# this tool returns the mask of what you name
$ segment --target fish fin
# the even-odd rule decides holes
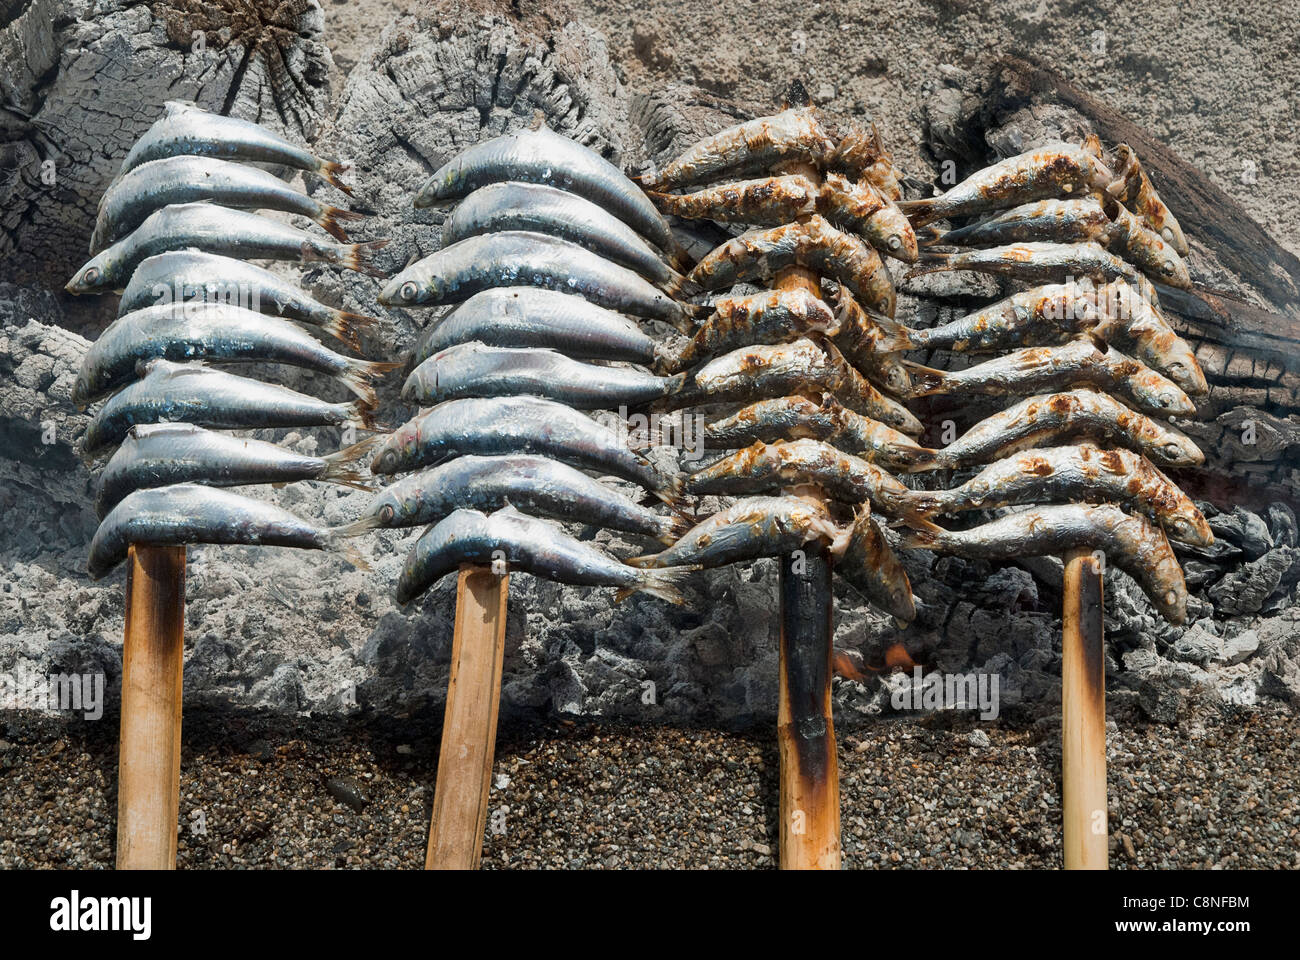
[[[935,202],[938,197],[896,201],[896,205],[912,223],[914,227],[923,226],[938,218],[934,210]]]
[[[940,492],[934,491],[910,491],[904,495],[900,495],[900,510],[906,522],[913,525],[919,525],[930,517],[943,511],[945,505]]]
[[[667,547],[674,544],[694,526],[694,521],[682,513],[678,512],[664,519],[669,523],[669,529],[661,540]]]
[[[375,489],[367,482],[372,475],[367,467],[358,462],[386,439],[385,435],[376,434],[324,457],[327,466],[318,479],[332,482],[367,490]]]
[[[354,222],[366,219],[365,215],[336,207],[323,205],[317,223],[329,234],[342,243],[349,244],[350,240],[341,223],[348,220]]]
[[[660,553],[653,553],[630,558],[624,561],[628,565],[641,569],[653,567],[655,563],[661,555]]]
[[[903,277],[904,281],[921,276],[953,269],[953,264],[956,257],[955,253],[927,250],[918,252],[917,266],[910,269]]]
[[[685,476],[679,473],[665,477],[663,485],[651,492],[676,513],[681,513],[680,501],[684,495],[684,488]]]
[[[374,419],[376,408],[376,404],[374,400],[359,398],[348,405],[350,412],[364,430],[377,430]]]
[[[920,448],[920,451],[909,451],[911,458],[906,467],[905,472],[916,473],[955,468],[956,464],[944,455],[943,451],[930,448]]]
[[[364,572],[370,572],[371,566],[354,543],[333,541],[331,545],[343,558],[355,568]],[[337,531],[332,531],[333,536],[338,536]]]
[[[370,381],[391,369],[401,366],[403,362],[376,362],[353,359],[349,358],[347,370],[337,376],[337,379],[356,395],[373,407],[377,404],[376,392]]]
[[[664,292],[675,299],[695,294],[699,292],[697,285],[693,284],[688,278],[676,269],[671,269],[669,280],[660,285]]]
[[[331,315],[330,320],[321,326],[325,331],[353,349],[360,349],[360,330],[368,330],[378,325],[378,319],[364,315],[341,310],[334,310]]]
[[[914,529],[902,537],[899,545],[904,549],[933,549],[941,542],[941,538],[946,532],[943,528],[928,520],[919,518],[914,521]]]
[[[368,515],[346,524],[331,528],[331,535],[337,538],[349,538],[363,535],[380,527],[380,522],[377,515]]]
[[[912,379],[913,388],[912,395],[918,397],[943,392],[950,375],[947,372],[928,367],[911,361],[903,360],[902,364]]]
[[[347,160],[340,161],[322,161],[318,172],[327,181],[350,197],[354,195],[351,188],[341,181],[341,175],[352,168],[352,162]]]
[[[356,272],[376,277],[383,278],[387,277],[387,273],[373,266],[371,260],[376,252],[390,243],[388,238],[360,243],[350,244],[348,251],[343,258],[342,265]]]
[[[616,602],[625,599],[638,590],[679,606],[686,606],[686,598],[681,591],[681,585],[697,567],[673,567],[667,568],[646,569],[642,583],[638,587],[620,589],[615,596]]]

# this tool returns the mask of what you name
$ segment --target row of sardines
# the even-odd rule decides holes
[[[279,445],[230,433],[285,428],[371,426],[376,400],[374,381],[398,365],[355,357],[375,319],[327,306],[308,296],[296,282],[249,260],[325,263],[376,276],[369,258],[384,242],[350,243],[342,225],[364,218],[298,191],[272,170],[301,171],[321,178],[346,195],[352,191],[339,179],[345,165],[321,159],[261,126],[174,101],[135,144],[100,201],[89,260],[66,286],[72,294],[120,292],[119,313],[86,353],[72,393],[78,405],[98,404],[81,444],[87,460],[105,459],[95,502],[101,521],[89,550],[89,571],[100,578],[125,559],[131,543],[239,543],[339,549],[360,566],[361,560],[336,531],[307,522],[274,504],[218,488],[314,480],[369,487],[363,460],[377,442],[373,437],[326,456],[308,456]],[[224,368],[231,364],[276,371],[291,367],[335,381],[346,400],[329,400]],[[303,230],[257,210],[306,217],[320,227]]]

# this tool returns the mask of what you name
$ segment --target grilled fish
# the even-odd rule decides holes
[[[469,397],[532,395],[561,402],[578,409],[610,409],[640,406],[665,396],[675,385],[675,379],[659,377],[634,367],[597,365],[573,360],[551,349],[490,347],[477,342],[459,344],[429,358],[412,371],[402,389],[402,399],[433,403]]]
[[[1013,505],[1061,502],[1115,502],[1142,513],[1158,522],[1173,539],[1204,547],[1213,544],[1214,537],[1205,518],[1186,495],[1143,455],[1120,449],[1102,449],[1087,442],[1076,446],[1032,449],[995,462],[958,487],[943,491],[908,491],[901,495],[906,512],[925,516],[975,509],[991,509]]]
[[[1024,242],[1070,243],[1075,242],[1105,242],[1113,225],[1099,197],[1093,195],[1081,198],[1040,200],[1019,205],[966,226],[933,235],[927,242],[961,246],[990,246]]]
[[[369,569],[358,552],[329,529],[318,527],[275,505],[224,490],[197,484],[179,484],[152,489],[137,490],[118,503],[101,522],[89,546],[88,572],[93,579],[100,579],[127,558],[131,544],[176,545],[195,543],[274,546],[336,551],[355,567]]]
[[[689,570],[645,570],[629,566],[591,545],[579,541],[563,532],[555,523],[529,517],[508,507],[490,514],[459,508],[426,531],[413,546],[402,568],[395,596],[404,606],[465,563],[490,564],[503,557],[508,566],[552,581],[587,586],[613,586],[619,588],[618,600],[639,590],[675,604],[686,603],[678,586]]]
[[[444,462],[457,456],[480,455],[533,454],[559,460],[573,466],[618,477],[639,484],[672,504],[680,491],[680,477],[663,475],[649,460],[632,451],[614,430],[563,404],[534,397],[523,396],[450,401],[436,406],[392,432],[370,465],[374,474],[390,475]]]
[[[397,528],[438,523],[457,509],[470,508],[490,513],[509,505],[533,515],[640,534],[671,545],[690,525],[682,516],[656,514],[620,492],[559,461],[532,455],[464,456],[402,478],[378,493],[360,519],[339,532],[359,533],[378,528]]]
[[[210,113],[193,104],[180,101],[167,101],[163,114],[136,142],[122,163],[119,179],[138,167],[151,161],[181,155],[195,155],[230,160],[281,165],[314,173],[349,195],[353,192],[340,180],[340,175],[349,169],[350,163],[325,160],[256,124],[239,118]]]
[[[817,208],[829,221],[844,229],[853,231],[864,238],[875,248],[885,254],[907,262],[916,261],[918,254],[918,241],[913,227],[903,212],[869,180],[865,178],[855,183],[834,172],[826,175],[819,194]]]
[[[1166,466],[1195,466],[1205,462],[1204,454],[1191,439],[1171,425],[1143,416],[1106,394],[1086,389],[1031,397],[978,423],[950,445],[937,452],[930,463],[919,463],[914,469],[943,469],[989,462],[1023,450],[1055,444],[1077,436],[1120,444]]]
[[[385,286],[378,299],[385,305],[403,307],[459,303],[486,289],[498,287],[533,286],[578,295],[598,305],[634,316],[664,321],[682,330],[690,329],[690,317],[700,309],[675,300],[632,271],[565,240],[528,231],[507,231],[467,238],[411,264]]]
[[[321,239],[304,231],[251,212],[201,202],[166,206],[152,213],[136,230],[96,255],[82,267],[64,289],[73,294],[98,293],[123,288],[140,262],[157,254],[190,248],[245,259],[265,259],[328,263],[376,276],[383,275],[369,263],[374,252],[388,243],[387,239],[347,245]]]
[[[361,399],[348,403],[330,403],[283,387],[211,369],[197,364],[179,364],[157,358],[143,364],[143,377],[111,397],[91,420],[82,441],[84,455],[93,456],[121,442],[134,425],[170,422],[187,423],[214,429],[248,429],[301,426],[337,426],[356,421],[369,430],[372,426],[373,407]]]
[[[909,579],[901,563],[867,505],[863,505],[857,512],[842,555],[836,560],[834,571],[875,606],[889,613],[901,624],[915,619],[916,610]]]
[[[855,123],[850,123],[847,130],[842,134],[830,161],[835,170],[856,181],[867,180],[877,188],[883,196],[892,201],[898,201],[902,198],[901,185],[902,175],[893,164],[890,154],[885,150],[879,130],[873,122],[865,127]]]
[[[656,568],[685,566],[712,567],[768,556],[780,556],[820,538],[834,544],[842,536],[823,504],[814,498],[784,496],[780,497],[756,497],[745,499],[697,524],[672,546],[658,553],[629,559],[628,563],[635,566]]]
[[[664,262],[659,253],[632,228],[602,207],[578,195],[543,184],[506,181],[486,185],[474,191],[459,203],[443,224],[441,242],[443,248],[472,236],[503,231],[526,231],[559,237],[632,270],[665,290],[679,290],[684,277]]]
[[[101,519],[127,495],[137,490],[189,482],[221,487],[254,484],[280,484],[304,480],[328,481],[367,490],[369,473],[359,463],[382,438],[373,436],[327,456],[306,456],[275,444],[212,431],[184,423],[162,423],[133,426],[100,475],[95,507]]]
[[[651,364],[659,357],[656,341],[645,334],[635,322],[624,316],[571,295],[546,289],[523,287],[502,287],[482,291],[452,309],[447,315],[429,324],[419,336],[411,361],[416,367],[431,356],[459,344],[478,341],[490,346],[550,348],[575,359],[594,359]]]
[[[689,283],[702,290],[716,290],[742,282],[770,278],[783,268],[796,265],[810,268],[843,284],[861,301],[889,316],[893,316],[896,300],[892,277],[880,257],[871,246],[859,238],[836,229],[819,214],[805,221],[770,229],[752,230],[721,245],[697,264],[688,277]]]
[[[1107,236],[1110,248],[1142,271],[1150,278],[1178,289],[1191,289],[1192,281],[1187,266],[1173,246],[1144,224],[1141,219],[1118,202],[1112,201],[1106,206],[1113,222]]]
[[[631,227],[661,250],[679,259],[681,251],[666,222],[642,191],[615,166],[582,145],[543,127],[536,130],[522,130],[475,144],[440,167],[421,188],[413,202],[418,209],[465,197],[485,185],[506,181],[523,182],[553,186],[593,202]]]
[[[751,295],[722,298],[715,302],[712,315],[699,327],[693,338],[671,363],[672,370],[684,369],[735,349],[754,345],[786,342],[810,335],[833,334],[838,328],[838,322],[827,304],[805,288],[789,290],[767,290]]]
[[[1136,286],[1148,301],[1157,302],[1158,297],[1151,282],[1131,265],[1095,242],[1065,244],[1045,243],[1023,243],[951,253],[924,251],[919,256],[920,265],[909,272],[907,279],[941,271],[966,270],[1013,278],[1033,284],[1060,283],[1083,277],[1106,282],[1122,279]]]
[[[950,531],[924,521],[925,528],[908,533],[902,541],[905,548],[924,548],[969,558],[1003,561],[1032,556],[1058,555],[1072,549],[1084,548],[1104,551],[1106,559],[1133,576],[1163,616],[1173,624],[1185,623],[1187,594],[1183,574],[1164,532],[1144,517],[1128,514],[1114,504],[1078,504],[1040,507],[1005,516],[986,524],[962,531]]]
[[[898,352],[899,336],[908,329],[890,318],[863,308],[844,285],[839,285],[834,301],[839,323],[831,338],[844,355],[858,370],[896,396],[910,396],[912,391],[911,375]]]
[[[959,393],[994,395],[1023,394],[1084,384],[1120,394],[1142,411],[1167,417],[1195,414],[1195,405],[1176,384],[1140,362],[1103,343],[1099,345],[1089,339],[1079,339],[1062,346],[1027,348],[953,373],[909,364],[916,396]]]
[[[399,363],[373,362],[348,357],[331,350],[296,323],[222,303],[172,303],[143,309],[115,319],[86,352],[71,398],[80,405],[103,396],[134,380],[139,363],[157,358],[178,362],[198,360],[213,362],[262,361],[304,368],[333,377],[372,407],[376,401],[372,380],[403,364]],[[340,338],[346,340],[350,332],[345,327]]]
[[[819,198],[819,187],[808,177],[800,173],[742,181],[708,188],[687,194],[678,194],[650,191],[649,195],[659,209],[665,213],[687,220],[712,220],[716,222],[771,226],[784,224],[816,212]]]
[[[1140,216],[1145,223],[1171,245],[1180,256],[1188,256],[1189,246],[1177,220],[1158,195],[1147,176],[1135,152],[1126,144],[1119,144],[1114,151],[1116,176],[1108,191],[1116,197],[1130,210]]]
[[[311,219],[342,244],[350,242],[342,223],[366,219],[363,215],[325,204],[299,191],[267,171],[243,164],[204,156],[180,155],[148,162],[134,168],[111,186],[101,199],[90,247],[92,255],[134,230],[151,214],[166,205],[208,201],[228,207],[282,211]]]
[[[379,324],[375,318],[326,306],[306,295],[296,284],[261,267],[232,258],[195,250],[180,250],[161,254],[144,259],[132,274],[119,302],[118,315],[122,316],[144,308],[168,303],[197,302],[228,303],[326,329],[354,349],[360,349],[360,333]]]
[[[1119,340],[1130,345],[1134,355],[1149,366],[1163,372],[1190,396],[1201,397],[1208,395],[1209,389],[1203,372],[1189,344],[1175,332],[1155,306],[1147,301],[1124,281],[1115,281],[1097,291],[1095,301],[1100,320],[1093,333],[1108,341]]]

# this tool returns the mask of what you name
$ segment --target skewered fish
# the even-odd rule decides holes
[[[841,228],[853,231],[865,239],[876,249],[901,260],[913,263],[918,257],[918,242],[914,229],[904,213],[875,184],[864,178],[855,184],[839,174],[833,172],[826,174],[819,194],[817,210],[830,221]]]
[[[1001,517],[989,523],[962,531],[950,531],[924,521],[924,528],[909,532],[902,541],[905,548],[925,548],[968,558],[1002,561],[1033,556],[1058,555],[1072,549],[1084,548],[1104,550],[1107,560],[1132,575],[1160,612],[1171,624],[1185,623],[1187,594],[1182,571],[1163,531],[1142,516],[1130,515],[1113,504],[1077,504],[1039,507]]]
[[[833,334],[840,325],[825,302],[807,290],[800,288],[793,290],[766,290],[751,295],[721,298],[714,305],[712,315],[700,325],[693,338],[672,361],[671,368],[675,370],[687,368],[732,350],[758,344],[786,342],[810,335]]]
[[[660,255],[636,231],[602,207],[578,195],[543,184],[506,181],[486,185],[474,191],[458,204],[443,224],[441,242],[443,248],[469,237],[504,231],[526,231],[551,235],[574,243],[600,256],[630,269],[666,290],[679,289],[684,277],[662,260]]]
[[[1208,395],[1209,389],[1203,372],[1189,344],[1175,332],[1158,310],[1125,282],[1115,281],[1097,291],[1096,303],[1100,320],[1093,333],[1108,341],[1117,339],[1131,345],[1135,356],[1153,368],[1163,372],[1190,396],[1199,397]]]
[[[1133,266],[1095,242],[1065,244],[1045,243],[1025,243],[956,252],[923,251],[918,258],[921,265],[909,271],[908,278],[949,270],[967,270],[999,276],[1007,276],[1030,283],[1061,283],[1084,277],[1106,282],[1122,279],[1136,286],[1147,301],[1158,302],[1158,297],[1151,282]]]
[[[336,551],[354,567],[369,569],[354,547],[337,537],[332,529],[318,527],[275,505],[213,487],[196,484],[181,484],[137,491],[124,498],[105,516],[90,543],[88,571],[93,580],[102,578],[126,558],[130,544],[177,545],[195,543],[277,546]]]
[[[195,155],[230,160],[282,165],[315,173],[350,196],[352,192],[339,178],[351,165],[347,163],[323,160],[257,124],[237,118],[208,112],[191,103],[180,101],[167,101],[163,115],[136,142],[122,163],[119,179],[134,169],[150,161],[181,155]]]
[[[527,394],[561,402],[578,409],[608,409],[641,406],[665,396],[678,384],[675,378],[659,377],[639,369],[625,366],[603,366],[577,361],[549,349],[492,347],[476,342],[458,344],[425,360],[410,374],[402,390],[402,399],[436,403],[468,397],[488,397]]]
[[[144,259],[132,274],[119,302],[118,315],[122,316],[147,307],[170,303],[217,302],[228,303],[324,328],[356,350],[360,345],[360,333],[379,323],[375,318],[326,306],[309,297],[295,284],[261,267],[229,257],[195,250],[177,250]]]
[[[1019,451],[1062,442],[1075,436],[1121,444],[1165,466],[1192,466],[1204,463],[1205,455],[1191,439],[1171,425],[1154,420],[1132,410],[1107,394],[1086,389],[1031,397],[978,423],[950,445],[936,452],[932,463],[918,463],[914,469],[944,469],[993,461]]]
[[[111,186],[101,199],[90,245],[91,255],[120,239],[141,225],[149,215],[167,205],[209,201],[228,207],[282,211],[310,218],[342,244],[350,242],[342,223],[366,219],[363,215],[325,204],[295,189],[281,179],[262,169],[211,157],[180,155],[148,162],[134,168]]]
[[[1107,208],[1113,222],[1108,232],[1108,241],[1110,248],[1135,265],[1151,278],[1172,287],[1186,290],[1193,286],[1187,266],[1172,245],[1151,229],[1119,202],[1111,201]]]
[[[900,623],[907,623],[915,618],[916,610],[908,576],[868,506],[864,504],[857,512],[842,555],[836,560],[835,572],[874,605],[891,614]]]
[[[649,195],[659,209],[665,213],[687,220],[707,219],[722,223],[740,223],[754,225],[777,226],[817,212],[820,190],[810,178],[802,174],[789,174],[720,185],[686,194],[678,194],[650,191]]]
[[[475,144],[440,167],[421,188],[413,202],[418,209],[462,198],[485,185],[506,181],[549,185],[589,200],[614,215],[666,253],[678,259],[681,251],[666,222],[642,191],[615,166],[582,145],[543,127],[536,130],[522,130]]]
[[[89,457],[121,442],[131,428],[139,424],[179,422],[215,429],[246,429],[299,426],[337,426],[356,421],[370,430],[373,409],[364,399],[346,403],[330,403],[286,388],[219,371],[196,364],[179,364],[157,358],[143,364],[143,377],[112,396],[92,419],[83,438],[83,452]]]
[[[88,349],[72,391],[73,402],[83,404],[118,389],[135,378],[139,363],[157,358],[175,361],[205,360],[211,362],[262,361],[300,367],[333,377],[372,407],[376,401],[372,380],[403,364],[375,362],[348,357],[330,350],[298,324],[235,306],[218,303],[172,303],[143,309],[117,318]],[[340,340],[355,336],[346,326],[340,332]]]
[[[680,491],[680,478],[662,474],[650,461],[629,449],[618,433],[564,404],[533,397],[454,400],[437,406],[406,423],[389,436],[371,464],[372,473],[389,475],[435,464],[463,455],[533,454],[559,460],[576,467],[615,476],[639,484],[672,504]]]
[[[635,316],[668,322],[680,329],[690,329],[690,317],[701,309],[679,303],[632,271],[565,240],[543,234],[524,231],[508,231],[466,238],[408,266],[384,287],[378,300],[385,305],[402,307],[459,303],[482,291],[495,287],[533,286],[581,296],[594,304]]]
[[[1077,198],[1037,200],[1002,211],[969,225],[933,235],[927,242],[949,245],[972,246],[991,246],[1022,242],[1070,243],[1075,242],[1105,242],[1113,225],[1098,195]]]
[[[464,456],[402,478],[378,493],[361,518],[344,529],[347,533],[361,533],[371,529],[407,527],[437,523],[460,507],[491,512],[510,505],[534,515],[645,535],[671,545],[690,525],[682,516],[657,514],[616,490],[559,461],[532,455],[500,456]]]
[[[1215,539],[1204,517],[1187,496],[1143,455],[1120,449],[1102,449],[1090,443],[1073,446],[1032,449],[995,462],[958,487],[942,491],[908,491],[901,495],[907,512],[924,516],[975,509],[992,509],[1006,506],[1068,501],[1085,502],[1111,501],[1138,511],[1158,522],[1173,539],[1203,547],[1211,545]]]
[[[909,396],[912,391],[911,376],[905,363],[896,351],[904,348],[897,346],[899,333],[907,329],[884,315],[867,310],[858,303],[846,287],[839,285],[834,301],[839,325],[832,335],[833,342],[856,368],[896,396]]]
[[[658,553],[629,559],[628,564],[639,567],[676,567],[685,566],[714,567],[767,556],[781,556],[818,539],[824,539],[834,545],[842,533],[832,520],[824,505],[818,499],[796,496],[746,498],[697,524],[672,546]]]
[[[578,585],[619,587],[617,600],[640,590],[677,605],[686,603],[678,585],[689,571],[683,570],[660,570],[636,569],[566,534],[554,523],[529,517],[508,507],[488,515],[476,510],[458,509],[425,532],[417,541],[403,565],[396,592],[398,603],[407,604],[464,563],[490,564],[502,556],[510,567],[550,580]]]
[[[433,355],[459,344],[477,341],[493,346],[550,348],[576,359],[595,359],[650,364],[659,357],[656,341],[644,333],[634,320],[566,293],[527,287],[506,287],[484,290],[453,308],[449,314],[429,324],[419,336],[411,362],[417,367]]]
[[[901,173],[893,164],[890,154],[885,150],[879,130],[873,122],[866,127],[850,122],[847,131],[842,135],[829,163],[839,172],[856,181],[866,180],[873,184],[888,200],[895,201],[901,199]]]
[[[1108,191],[1129,209],[1140,216],[1147,225],[1173,247],[1180,256],[1187,256],[1189,252],[1188,243],[1175,217],[1158,195],[1142,167],[1136,153],[1126,144],[1119,144],[1114,151],[1116,171],[1115,178]]]
[[[383,438],[370,437],[328,456],[306,456],[276,444],[215,432],[185,423],[141,424],[132,428],[101,474],[95,504],[100,519],[122,499],[136,490],[182,483],[198,483],[210,486],[239,486],[249,484],[280,484],[303,480],[321,480],[369,490],[369,474],[359,462]]]
[[[247,259],[265,259],[328,263],[376,276],[383,275],[369,263],[374,252],[388,243],[386,239],[354,244],[338,244],[258,214],[203,202],[167,206],[152,213],[136,230],[90,259],[66,286],[69,293],[80,294],[122,289],[136,268],[144,259],[167,252],[190,248]]]

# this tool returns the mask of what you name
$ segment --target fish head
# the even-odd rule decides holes
[[[445,205],[451,198],[450,194],[455,184],[456,171],[451,164],[446,173],[433,175],[419,190],[414,200],[414,206],[421,209]]]
[[[890,255],[909,263],[916,262],[919,256],[919,249],[915,230],[906,216],[898,207],[891,203],[876,216],[884,228],[884,239]]]
[[[1169,286],[1185,290],[1192,288],[1192,280],[1185,261],[1174,251],[1172,241],[1154,268],[1154,272],[1159,280]]]
[[[1202,547],[1209,547],[1213,545],[1215,538],[1204,516],[1192,504],[1187,504],[1184,508],[1163,518],[1162,521],[1168,536],[1177,541]]]
[[[1166,209],[1164,213],[1164,219],[1160,226],[1159,233],[1162,238],[1173,247],[1178,254],[1186,256],[1189,251],[1189,246],[1186,238],[1173,214]]]
[[[405,465],[414,462],[414,455],[419,442],[419,429],[416,422],[412,421],[395,430],[382,445],[371,463],[371,472],[376,475],[391,475],[403,469]]]
[[[99,253],[81,267],[65,286],[66,291],[75,295],[101,293],[114,288],[119,265],[122,258],[120,245],[115,245]]]
[[[404,307],[414,305],[437,297],[437,280],[433,279],[423,283],[408,271],[400,274],[385,285],[378,297],[379,302],[386,306]]]
[[[1205,463],[1205,455],[1190,437],[1170,429],[1162,429],[1162,435],[1156,443],[1151,446],[1150,451],[1153,457],[1167,466],[1196,466]]]
[[[1170,380],[1154,371],[1149,371],[1146,375],[1139,377],[1139,385],[1135,391],[1145,402],[1165,416],[1190,416],[1196,414],[1196,406],[1183,390]]]

